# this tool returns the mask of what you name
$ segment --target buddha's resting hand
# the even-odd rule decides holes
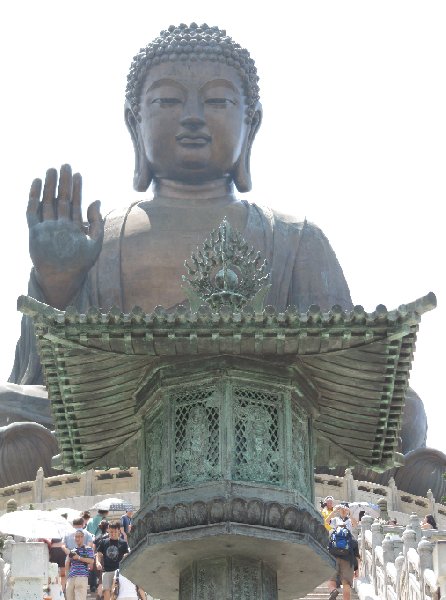
[[[37,280],[49,304],[62,309],[66,307],[79,291],[88,272],[98,258],[102,245],[104,224],[100,211],[100,201],[93,202],[89,207],[87,213],[88,225],[84,225],[82,218],[81,200],[82,192],[82,180],[80,174],[72,174],[70,165],[63,165],[60,170],[59,183],[57,187],[58,172],[54,169],[49,169],[46,174],[42,197],[41,198],[42,183],[41,179],[35,179],[31,186],[27,214],[30,253]]]

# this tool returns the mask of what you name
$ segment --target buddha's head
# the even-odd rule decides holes
[[[134,59],[129,73],[126,94],[125,117],[135,149],[135,164],[134,187],[137,191],[146,191],[152,179],[168,179],[189,184],[201,184],[225,177],[233,180],[240,193],[251,190],[250,165],[250,153],[253,141],[261,121],[261,107],[259,101],[258,77],[254,63],[249,54],[217,27],[193,24],[189,25],[171,26],[139,53]]]

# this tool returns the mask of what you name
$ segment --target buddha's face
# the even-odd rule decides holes
[[[146,156],[154,176],[189,183],[202,183],[228,175],[240,156],[248,127],[245,123],[245,103],[241,79],[236,69],[225,64],[206,60],[191,62],[174,61],[151,66],[142,90],[139,129]]]

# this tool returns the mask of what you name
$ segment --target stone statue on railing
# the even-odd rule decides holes
[[[250,161],[251,149],[262,120],[257,71],[249,54],[218,28],[192,24],[169,28],[138,54],[131,65],[125,98],[125,121],[131,136],[135,153],[134,189],[144,193],[152,183],[154,196],[102,217],[98,202],[92,202],[87,211],[87,223],[82,216],[82,177],[65,164],[58,175],[56,169],[48,169],[44,183],[38,178],[32,183],[27,212],[31,256],[33,264],[28,291],[30,296],[63,310],[70,304],[83,311],[94,305],[106,310],[115,305],[125,312],[137,304],[148,313],[157,305],[172,307],[187,303],[181,283],[184,257],[190,256],[204,236],[226,217],[245,238],[266,257],[271,269],[271,287],[265,302],[281,310],[293,304],[302,312],[315,304],[326,310],[337,304],[344,310],[352,309],[350,293],[339,263],[325,235],[313,224],[236,198],[234,187],[241,193],[251,190]],[[10,380],[28,400],[29,414],[22,420],[33,420],[48,426],[46,405],[39,414],[42,378],[31,321],[24,317]],[[0,388],[0,410],[5,407],[6,390]]]

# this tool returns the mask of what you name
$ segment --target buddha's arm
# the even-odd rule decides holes
[[[89,271],[97,259],[101,250],[104,227],[99,208],[99,201],[91,204],[87,211],[88,225],[83,224],[81,204],[82,182],[79,174],[72,175],[70,165],[63,165],[60,171],[59,183],[56,169],[51,169],[47,171],[43,192],[41,179],[34,180],[30,192],[27,214],[30,254],[33,262],[35,280],[42,293],[45,302],[57,308],[64,309],[78,295]]]

